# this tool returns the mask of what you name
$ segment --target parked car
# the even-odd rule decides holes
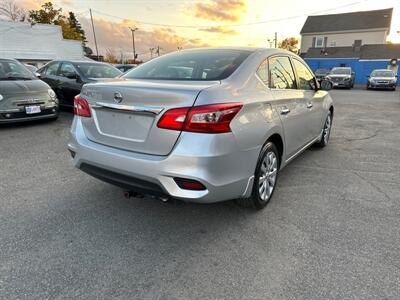
[[[315,73],[314,71],[317,81],[320,82],[323,80],[325,80],[327,75],[329,74],[330,70],[331,69],[323,68],[318,68],[320,69],[316,69]]]
[[[397,76],[392,70],[384,69],[379,69],[372,71],[370,75],[368,77],[367,85],[367,89],[387,89],[396,90],[397,80]]]
[[[119,70],[124,73],[136,67],[138,65],[132,64],[115,64],[114,67],[115,67]]]
[[[119,76],[123,73],[109,64],[91,61],[52,61],[38,71],[41,79],[48,84],[55,92],[59,100],[60,107],[61,106],[73,107],[74,97],[79,94],[83,85],[87,83],[95,82],[105,80]]]
[[[37,78],[22,64],[16,60],[8,59],[0,59],[0,123],[6,123],[26,121],[47,118],[56,119],[58,116],[58,102],[55,93],[48,85]]]
[[[75,113],[68,147],[73,157],[73,164],[83,171],[102,180],[122,187],[129,191],[158,196],[162,199],[176,198],[194,202],[207,203],[236,199],[241,204],[262,208],[269,202],[275,189],[279,171],[299,154],[312,145],[323,147],[328,144],[334,111],[332,99],[326,91],[320,89],[315,77],[305,62],[298,56],[280,49],[236,48],[211,48],[180,51],[154,59],[128,72],[118,81],[87,84],[75,99]],[[191,77],[187,78],[187,72],[176,72],[181,68],[191,68]],[[331,88],[331,82],[323,81],[321,85],[326,89]]]
[[[326,77],[326,79],[332,82],[334,88],[335,87],[340,87],[353,88],[354,84],[355,74],[350,67],[334,67]]]

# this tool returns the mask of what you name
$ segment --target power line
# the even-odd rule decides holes
[[[350,3],[345,4],[340,6],[332,7],[328,9],[321,10],[308,13],[273,19],[254,22],[244,23],[230,24],[226,24],[194,25],[185,25],[167,24],[161,23],[147,22],[138,20],[134,20],[144,25],[163,27],[184,28],[197,28],[220,27],[234,27],[251,26],[277,22],[304,17],[317,14],[320,14],[347,7],[370,1],[372,0],[361,0],[363,1],[358,1]],[[122,20],[126,20],[126,17],[121,17],[113,15],[96,10],[91,10],[101,15]]]

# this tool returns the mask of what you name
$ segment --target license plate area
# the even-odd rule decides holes
[[[41,109],[39,105],[35,105],[31,106],[25,106],[25,110],[26,114],[36,114],[41,112]]]
[[[143,142],[146,140],[154,121],[154,117],[150,115],[145,114],[128,112],[105,109],[93,109],[94,117],[97,129],[100,134],[117,139],[138,142]]]

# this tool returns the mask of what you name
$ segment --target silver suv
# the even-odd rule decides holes
[[[300,57],[284,50],[247,48],[211,48],[188,50],[169,54],[150,61],[128,72],[118,81],[88,84],[83,87],[81,94],[75,98],[75,114],[68,146],[75,166],[85,172],[104,181],[120,186],[129,191],[158,196],[163,199],[172,198],[201,203],[208,203],[235,199],[242,204],[262,208],[269,202],[276,186],[279,170],[300,153],[313,144],[323,147],[328,143],[334,110],[332,100],[328,93],[320,88],[312,72]],[[331,88],[331,82],[323,81],[321,85],[326,89]]]

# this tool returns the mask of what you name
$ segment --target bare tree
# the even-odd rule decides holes
[[[24,21],[26,17],[26,11],[22,8],[17,5],[15,1],[16,0],[9,0],[7,1],[1,1],[0,4],[0,16],[4,16],[12,21]]]

